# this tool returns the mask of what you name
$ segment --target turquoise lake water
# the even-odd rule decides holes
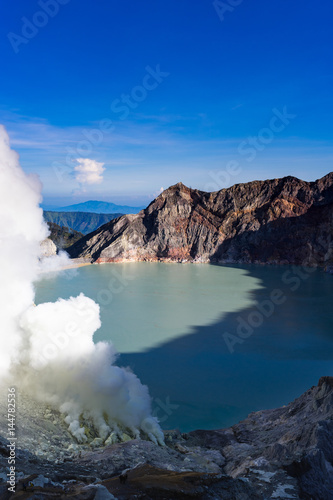
[[[118,364],[130,367],[148,387],[153,398],[154,414],[158,416],[164,429],[178,428],[182,431],[219,428],[231,425],[244,418],[252,411],[280,406],[289,402],[313,385],[324,375],[333,375],[333,276],[320,271],[297,268],[230,265],[139,263],[93,265],[63,272],[59,275],[42,280],[36,284],[36,304],[77,295],[82,292],[98,302],[101,307],[102,328],[95,334],[95,340],[111,340],[120,353]]]

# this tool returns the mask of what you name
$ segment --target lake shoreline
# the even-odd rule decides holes
[[[315,269],[322,270],[326,273],[333,274],[333,265],[309,264],[298,264],[282,262],[259,262],[224,261],[196,260],[173,260],[169,258],[145,259],[140,260],[136,259],[130,259],[98,260],[94,261],[86,258],[70,258],[71,263],[67,266],[62,267],[61,270],[64,270],[92,265],[118,264],[135,263],[141,262],[171,264],[206,264],[226,266],[233,265],[247,265],[251,266],[289,268],[291,267]]]

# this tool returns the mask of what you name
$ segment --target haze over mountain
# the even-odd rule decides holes
[[[66,212],[88,212],[102,214],[133,214],[137,213],[144,208],[144,206],[138,207],[125,206],[121,205],[117,205],[113,203],[93,200],[92,200],[81,203],[62,207],[51,206],[47,205],[43,206],[43,209],[47,211]]]
[[[100,214],[89,212],[66,212],[48,211],[44,211],[44,218],[47,222],[54,223],[64,228],[69,228],[75,231],[77,231],[85,235],[96,230],[98,228],[111,220],[123,215],[122,213],[108,214]]]
[[[233,262],[326,265],[333,262],[333,172],[314,182],[306,182],[294,177],[238,184],[226,189],[210,193],[189,188],[179,183],[164,191],[144,210],[137,214],[127,215],[108,223],[80,240],[68,249],[71,257],[85,257],[98,262],[145,261]]]

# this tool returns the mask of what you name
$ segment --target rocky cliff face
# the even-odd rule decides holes
[[[86,257],[95,262],[115,262],[131,260],[163,261],[288,263],[318,265],[329,265],[333,259],[333,172],[315,182],[306,182],[293,177],[240,184],[212,193],[208,193],[189,188],[179,183],[166,190],[144,210],[135,215],[126,215],[108,223],[79,241],[68,250],[72,257]]]

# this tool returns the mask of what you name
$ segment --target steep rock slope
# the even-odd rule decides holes
[[[332,237],[333,219],[333,172],[314,182],[306,182],[293,177],[240,184],[212,193],[208,193],[189,188],[179,183],[166,190],[153,201],[146,209],[134,215],[126,215],[108,223],[79,241],[68,250],[72,257],[85,257],[98,262],[112,262],[132,260],[148,260],[214,262],[247,262],[313,264],[323,265],[332,263],[333,251]]]

